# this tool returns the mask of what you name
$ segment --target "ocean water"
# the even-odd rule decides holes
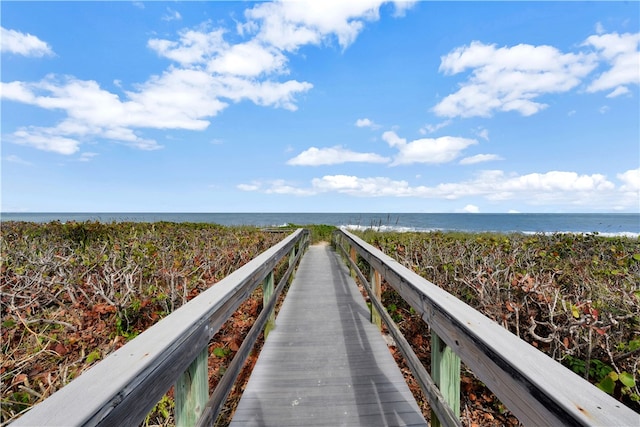
[[[595,233],[611,236],[619,235],[633,237],[640,237],[640,214],[540,214],[534,213],[500,214],[433,213],[244,213],[1,213],[0,221],[26,221],[43,223],[53,221],[148,222],[168,221],[173,222],[198,222],[228,225],[279,226],[289,224],[324,224],[357,229],[373,228],[377,230],[412,231],[448,231],[452,230],[477,232],[486,231],[496,232],[547,233]]]

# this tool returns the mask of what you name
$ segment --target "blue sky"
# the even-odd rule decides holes
[[[388,2],[365,0],[309,2],[1,2],[1,110],[2,212],[640,212],[640,2]]]

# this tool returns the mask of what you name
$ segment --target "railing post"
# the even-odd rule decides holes
[[[205,347],[182,375],[178,379],[175,384],[174,390],[175,400],[175,414],[176,426],[183,427],[188,427],[195,426],[209,398],[208,389],[208,347]]]
[[[356,250],[354,246],[350,246],[350,258],[353,262],[355,265],[357,261],[357,254]],[[355,270],[352,268],[350,268],[350,270],[351,276],[355,278],[356,276]]]
[[[291,250],[289,254],[288,266],[290,267],[294,262],[296,255],[296,247],[294,246]]]
[[[265,278],[262,285],[263,287],[263,307],[266,307],[274,292],[274,274],[272,270]],[[275,310],[272,310],[270,314],[264,330],[264,335],[265,340],[271,330],[275,327]]]
[[[374,297],[381,301],[381,277],[380,273],[371,266],[370,267],[371,272],[370,277],[370,282],[373,295],[372,298]],[[372,303],[371,305],[371,322],[377,326],[380,331],[382,328],[382,319],[379,313]]]
[[[302,248],[302,242],[301,240],[298,244],[298,251],[296,251],[296,246],[293,246],[289,254],[288,265],[289,269],[292,266],[295,261],[296,256],[296,252],[299,252]],[[295,274],[295,270],[289,277],[288,282],[289,285],[293,282]]]
[[[438,387],[445,400],[452,409],[456,417],[460,417],[460,359],[455,353],[433,330],[431,333],[431,375],[435,383]],[[435,427],[442,426],[432,410],[431,425]]]

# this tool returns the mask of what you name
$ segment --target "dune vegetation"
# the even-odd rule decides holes
[[[7,423],[45,398],[153,324],[283,238],[287,234],[265,232],[253,227],[226,227],[208,224],[172,223],[102,223],[94,222],[41,224],[18,222],[2,222],[2,254],[2,364],[0,368],[2,388],[2,424]],[[231,321],[227,323],[210,344],[210,379],[214,387],[243,337],[250,328],[262,305],[261,295],[256,294],[246,301]],[[148,422],[152,424],[165,424],[171,420],[171,395],[161,401]]]
[[[253,227],[233,227],[195,223],[118,223],[80,222],[39,224],[22,222],[2,222],[1,239],[2,364],[1,369],[2,425],[15,419],[160,319],[282,239],[287,234],[270,232]],[[414,233],[377,232],[370,229],[357,234],[424,277],[448,291],[640,413],[639,399],[640,323],[640,239],[567,234],[537,235],[444,232]],[[210,343],[210,387],[214,388],[262,306],[260,288],[241,307]],[[467,424],[498,425],[518,424],[515,419],[470,372],[464,370],[462,379],[464,420]],[[384,287],[383,302],[419,355],[428,366],[430,352],[428,327],[389,287]],[[146,424],[171,425],[173,397],[169,391],[148,418]],[[309,226],[313,241],[329,241],[333,226]],[[252,354],[244,380],[256,359]]]
[[[438,285],[608,393],[640,413],[640,240],[624,237],[605,237],[594,234],[510,234],[450,232],[406,233],[377,232],[371,230],[357,234],[423,277]],[[430,360],[427,326],[390,287],[383,285],[383,302],[427,366]],[[478,418],[477,413],[469,417],[483,425],[494,419],[497,426],[514,422],[502,405],[488,393],[470,371],[463,375],[463,406],[469,410],[480,409],[484,416]]]

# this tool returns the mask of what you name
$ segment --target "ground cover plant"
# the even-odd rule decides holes
[[[264,232],[254,227],[225,227],[211,224],[169,223],[102,223],[96,222],[39,224],[20,222],[2,222],[1,241],[2,363],[0,367],[2,407],[1,423],[4,425],[47,397],[157,321],[285,237],[285,233]],[[240,308],[210,343],[210,382],[213,389],[263,305],[259,288]],[[171,422],[173,400],[170,392],[158,404],[146,422],[150,424],[167,424]]]
[[[639,413],[640,347],[640,239],[600,236],[596,234],[542,234],[534,235],[448,232],[410,233],[377,232],[370,230],[357,234],[417,273],[451,293],[478,310]],[[516,420],[469,371],[464,371],[462,378],[463,419],[466,415],[468,424],[493,425],[518,424]],[[429,332],[425,324],[389,286],[383,286],[383,302],[427,367],[430,363]]]

